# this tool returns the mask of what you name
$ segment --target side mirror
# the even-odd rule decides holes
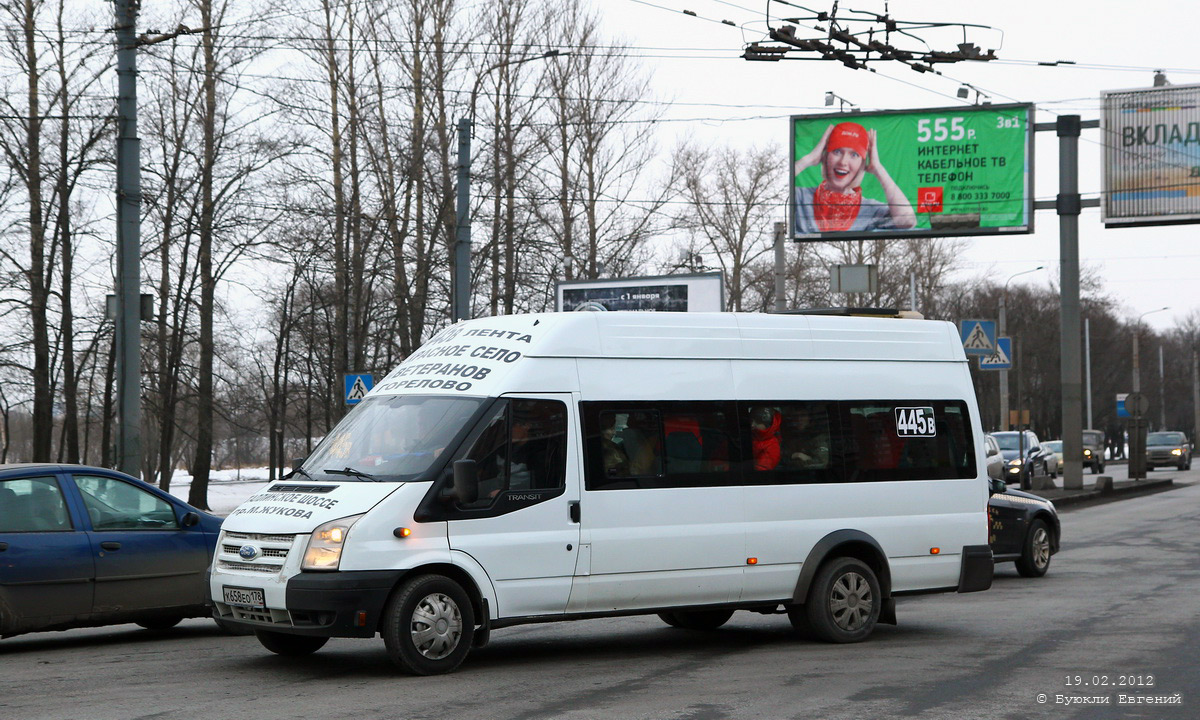
[[[453,493],[458,502],[465,504],[473,503],[478,499],[479,491],[479,485],[476,460],[462,459],[453,462]]]
[[[199,516],[196,512],[190,511],[181,516],[181,526],[184,528],[189,528],[198,524],[200,520]]]
[[[990,479],[990,492],[993,494],[998,494],[1006,492],[1007,485],[1004,480],[994,479]]]
[[[988,447],[986,453],[986,457],[991,457],[999,454],[999,450],[992,447]]]
[[[298,458],[293,458],[291,462],[291,468],[293,472],[299,469],[307,458],[305,457],[300,457]]]

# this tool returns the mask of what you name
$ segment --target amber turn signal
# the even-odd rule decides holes
[[[758,559],[754,557],[750,557],[752,558],[747,558],[746,563],[749,565],[755,565],[758,563]]]
[[[930,549],[930,554],[935,555],[939,554],[940,552],[940,548],[936,547],[934,547]]]

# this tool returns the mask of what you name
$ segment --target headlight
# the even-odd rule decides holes
[[[1171,454],[1175,456],[1181,456],[1182,454],[1182,449],[1178,448],[1171,450]]]
[[[333,571],[338,569],[343,546],[350,529],[364,515],[360,514],[327,522],[315,528],[309,539],[302,563],[302,570]]]
[[[1083,453],[1085,457],[1090,457],[1092,453],[1089,449],[1084,449]]]
[[[1021,459],[1017,458],[1014,459],[1009,461],[1008,464],[1011,466],[1018,466],[1022,464],[1022,463]]]

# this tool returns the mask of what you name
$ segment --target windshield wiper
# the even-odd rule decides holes
[[[297,474],[297,473],[303,475],[311,480],[315,479],[300,467],[296,467],[282,479],[286,479],[291,477]]]
[[[376,481],[376,477],[372,474],[366,473],[350,467],[346,467],[342,469],[331,469],[327,468],[322,471],[328,474],[333,474],[353,476],[372,481]]]

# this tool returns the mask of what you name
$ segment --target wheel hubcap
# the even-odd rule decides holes
[[[856,572],[846,572],[835,581],[829,598],[830,608],[835,623],[843,630],[854,632],[864,627],[868,621],[873,604],[873,597],[871,588],[865,577]]]
[[[419,653],[430,660],[440,660],[451,654],[458,645],[462,632],[462,620],[459,608],[455,602],[445,594],[433,593],[422,599],[413,611],[410,630],[413,643]]]
[[[1038,527],[1032,538],[1032,558],[1035,565],[1039,569],[1047,566],[1050,558],[1050,546],[1048,532],[1043,528]]]

